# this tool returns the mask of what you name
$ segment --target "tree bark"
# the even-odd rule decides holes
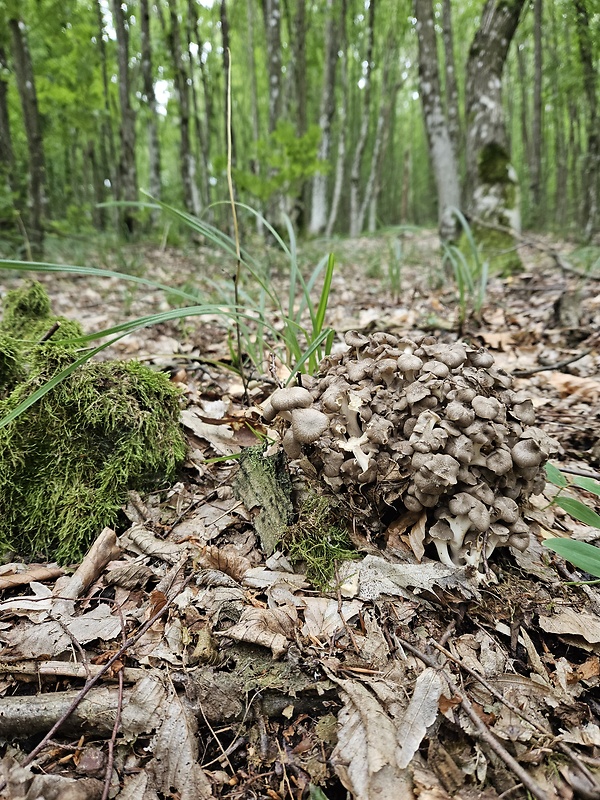
[[[390,75],[393,63],[397,58],[397,49],[391,33],[386,44],[381,90],[374,142],[370,160],[370,167],[363,198],[360,207],[358,224],[359,230],[363,229],[365,216],[369,208],[369,217],[368,226],[369,232],[374,232],[376,225],[376,202],[379,189],[379,182],[381,163],[386,141],[391,113],[395,105],[396,97],[402,82],[396,81],[390,86]]]
[[[33,67],[28,45],[25,23],[19,18],[10,18],[8,24],[11,34],[14,67],[18,91],[22,109],[29,156],[29,203],[28,234],[31,257],[35,260],[39,260],[43,257],[45,204],[45,185],[46,175],[42,133]]]
[[[345,167],[346,145],[346,126],[349,98],[348,75],[348,41],[346,24],[347,0],[341,0],[340,9],[340,29],[341,33],[340,52],[340,83],[341,101],[338,108],[338,127],[337,156],[335,168],[335,174],[331,205],[325,233],[327,237],[331,237],[336,222],[342,191]]]
[[[543,57],[542,25],[543,11],[543,0],[534,0],[534,78],[533,101],[532,130],[532,156],[530,182],[531,194],[534,208],[533,219],[538,226],[545,217],[544,208],[545,204],[544,200],[542,166],[542,152],[543,144],[542,121],[543,108],[542,103]]]
[[[212,95],[203,58],[203,44],[199,28],[197,6],[196,0],[188,0],[188,22],[190,29],[189,40],[195,34],[198,50],[198,58],[203,92],[204,122],[198,121],[198,128],[202,153],[203,181],[206,205],[210,205],[211,200],[210,167],[212,116]]]
[[[228,141],[228,131],[229,123],[227,111],[228,107],[228,90],[229,78],[231,67],[230,42],[229,24],[227,15],[226,4],[226,0],[221,0],[220,16],[223,51],[224,98],[224,102],[223,106],[224,112],[224,142]],[[234,166],[236,162],[236,144],[232,118],[231,125],[231,161]]]
[[[456,76],[456,66],[454,54],[454,42],[452,21],[451,0],[442,0],[442,37],[444,48],[446,113],[448,130],[456,158],[458,159],[458,154],[462,152],[462,130],[459,106],[459,100]]]
[[[148,121],[147,125],[148,133],[149,181],[150,194],[159,201],[161,194],[161,160],[158,129],[158,116],[156,98],[154,88],[154,78],[152,66],[152,51],[150,33],[150,22],[148,0],[140,0],[141,67],[144,97],[148,112]]]
[[[175,73],[175,81],[179,103],[180,121],[180,167],[183,190],[184,206],[188,212],[198,216],[201,210],[195,176],[196,170],[195,161],[190,146],[190,113],[188,73],[182,57],[180,31],[176,0],[168,0],[170,23],[168,38],[169,47]]]
[[[600,136],[598,128],[597,76],[594,61],[594,53],[589,14],[584,0],[573,0],[576,16],[576,23],[586,99],[587,150],[585,160],[585,166],[583,188],[584,193],[583,216],[583,224],[586,241],[590,241],[598,226],[598,200],[600,165]]]
[[[131,105],[130,94],[129,45],[129,31],[125,21],[121,0],[113,0],[112,7],[114,23],[117,41],[117,56],[119,76],[119,101],[121,114],[120,135],[121,148],[119,163],[119,198],[129,202],[135,202],[137,198],[136,141],[135,118],[135,113]],[[125,207],[121,214],[121,222],[125,232],[129,235],[133,233],[135,228],[135,215],[131,208]]]
[[[194,33],[197,29],[197,13],[194,0],[188,0],[187,6],[188,10],[186,25],[187,48],[189,56],[189,68],[190,88],[192,100],[194,128],[196,132],[195,143],[195,149],[196,163],[201,162],[201,174],[199,184],[202,204],[206,207],[210,202],[209,159],[208,131],[201,116],[197,85],[195,77],[195,66],[192,45],[194,41]],[[200,42],[194,42],[198,48],[198,57],[202,73],[202,54]]]
[[[459,208],[461,204],[459,176],[456,158],[444,112],[442,103],[432,0],[414,0],[414,9],[419,47],[419,62],[420,92],[431,161],[436,185],[438,202],[438,224],[441,239],[453,239],[456,234],[456,220],[453,213],[453,208]]]
[[[470,48],[467,64],[466,99],[467,133],[466,141],[467,163],[467,180],[466,211],[474,217],[499,226],[520,230],[520,217],[517,176],[511,163],[502,102],[502,75],[510,44],[516,31],[525,0],[487,0],[481,15],[481,21]],[[483,254],[488,259],[491,268],[507,273],[521,266],[513,237],[508,234],[490,236],[490,230],[481,227],[473,232]]]
[[[103,13],[100,2],[96,2],[96,11],[98,31],[98,41],[103,91],[103,108],[100,133],[100,159],[102,174],[102,203],[106,196],[106,185],[109,185],[113,198],[118,201],[120,194],[118,172],[116,168],[117,158],[113,133],[112,117],[110,105],[108,72]],[[106,224],[106,209],[100,207],[98,215],[99,228],[104,231]],[[120,212],[115,212],[115,225],[117,223]]]
[[[8,84],[2,76],[7,69],[7,60],[4,48],[0,45],[0,176],[1,190],[7,194],[13,196],[13,203],[18,193],[18,187],[16,181],[15,163],[8,107]]]
[[[354,237],[359,235],[361,231],[360,208],[360,184],[362,163],[369,132],[372,87],[371,82],[371,75],[373,67],[374,34],[375,16],[375,0],[370,0],[368,22],[366,64],[364,75],[363,97],[361,111],[361,122],[359,134],[352,161],[350,181],[350,236]]]
[[[327,0],[326,11],[327,16],[325,29],[324,52],[324,67],[323,82],[320,105],[319,124],[321,131],[321,139],[318,152],[318,159],[324,163],[328,163],[331,147],[331,128],[335,107],[335,77],[338,54],[337,28],[334,13],[333,0]],[[327,221],[327,175],[323,173],[316,173],[312,180],[311,213],[308,230],[311,235],[318,235],[324,231]]]
[[[281,30],[281,11],[280,0],[263,0],[263,9],[267,51],[267,68],[269,83],[269,114],[268,119],[269,133],[274,131],[281,116],[283,98],[281,89],[282,75]]]

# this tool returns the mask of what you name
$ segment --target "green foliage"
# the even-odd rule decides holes
[[[0,386],[5,396],[0,401],[0,416],[4,417],[0,435],[0,552],[15,551],[26,558],[53,558],[64,564],[79,559],[103,527],[114,523],[128,489],[147,490],[173,477],[185,454],[185,444],[179,425],[178,393],[165,376],[135,362],[89,362],[80,365],[63,380],[55,380],[80,361],[71,342],[60,338],[60,328],[49,341],[39,344],[3,333],[0,337],[3,367],[9,359],[13,369],[0,371]],[[13,324],[20,336],[27,333],[30,323],[33,329],[47,331],[54,320],[40,284],[31,284],[7,296],[8,314],[2,325],[7,332]],[[42,388],[46,389],[36,402],[15,417],[14,412]]]
[[[233,173],[238,189],[247,191],[262,202],[266,202],[276,194],[293,195],[298,192],[303,182],[317,172],[325,172],[329,166],[318,159],[318,148],[321,132],[317,125],[311,126],[303,136],[298,136],[291,122],[280,120],[276,128],[268,137],[256,143],[256,163],[260,165],[260,172],[236,169]]]
[[[340,526],[334,511],[331,507],[331,500],[311,492],[305,499],[300,510],[297,523],[289,528],[283,545],[292,562],[304,562],[307,576],[317,588],[325,589],[330,588],[335,575],[336,568],[341,562],[358,558],[359,554],[353,548],[346,530]]]
[[[482,308],[486,298],[489,273],[489,263],[481,259],[480,252],[469,223],[460,210],[455,208],[453,212],[462,227],[461,239],[459,245],[446,242],[442,243],[444,268],[450,268],[456,284],[459,307],[459,315],[458,322],[460,328],[469,318],[478,316]]]
[[[600,483],[591,478],[576,476],[570,481],[563,473],[551,464],[546,464],[545,469],[548,480],[559,488],[559,492],[553,502],[577,520],[600,530],[600,516],[586,505],[577,499],[561,496],[560,491],[570,486],[576,486],[600,497]],[[545,540],[543,544],[579,568],[600,579],[600,547],[576,540],[556,538]]]

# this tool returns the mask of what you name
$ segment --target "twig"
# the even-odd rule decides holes
[[[231,206],[236,253],[237,266],[234,278],[234,301],[237,315],[239,308],[239,287],[242,265],[238,223],[232,176],[232,120],[231,97],[231,53],[228,47],[227,72],[227,180]],[[242,382],[245,404],[249,407],[248,387],[242,359],[241,334],[239,320],[236,315],[235,328],[239,371]]]
[[[39,339],[38,344],[41,344],[49,340],[60,327],[61,325],[60,321],[56,320],[52,325],[48,331]]]
[[[563,472],[581,477],[591,478],[591,479],[600,481],[600,474],[596,473],[592,473],[588,471],[580,470],[576,468],[571,468],[561,465],[559,469]]]
[[[122,670],[118,672],[119,682],[119,687],[118,700],[116,712],[115,721],[111,738],[108,744],[108,755],[103,793],[101,800],[107,800],[109,794],[112,776],[114,761],[114,749],[117,735],[121,722],[121,716],[123,701],[123,687],[124,683]]]
[[[149,629],[165,612],[172,604],[179,594],[178,591],[148,620],[143,624],[136,634],[130,636],[106,663],[98,673],[90,678],[71,703],[69,707],[46,735],[21,763],[20,767],[24,767],[30,764],[69,717],[94,685],[98,682],[122,656],[128,648],[137,643]],[[192,572],[185,581],[184,586],[188,584],[194,577]],[[6,787],[6,780],[0,786],[0,792]]]
[[[526,722],[533,728],[546,737],[549,737],[549,732],[534,720],[526,716],[522,710],[505,698],[501,692],[499,691],[477,672],[469,667],[460,659],[456,657],[447,649],[431,638],[430,643],[445,656],[476,680],[494,697],[501,702],[510,710]],[[594,776],[585,766],[580,760],[577,754],[568,747],[565,743],[558,741],[556,743],[559,747],[594,785],[598,790],[600,788]]]
[[[547,800],[547,794],[542,788],[523,768],[493,735],[479,716],[466,696],[459,691],[449,674],[444,671],[444,677],[453,693],[458,699],[463,709],[475,727],[480,737],[517,777],[530,792],[535,797],[539,800]],[[404,647],[428,666],[437,670],[441,669],[440,664],[434,659],[430,657],[412,645],[402,637],[398,636]]]
[[[559,370],[566,366],[583,358],[593,352],[593,348],[590,348],[575,356],[553,364],[545,365],[524,370],[516,370],[511,373],[514,377],[527,377],[543,371],[554,370]]]

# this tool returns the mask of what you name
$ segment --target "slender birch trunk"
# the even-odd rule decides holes
[[[26,26],[20,18],[12,18],[7,22],[11,35],[14,70],[22,109],[29,156],[29,210],[27,231],[32,260],[42,260],[44,241],[45,189],[46,172],[41,123],[38,105],[35,79],[31,57],[28,46]]]
[[[182,56],[180,27],[176,4],[176,0],[168,0],[170,23],[168,38],[169,47],[174,68],[180,115],[180,166],[185,207],[188,212],[198,216],[201,210],[198,188],[196,182],[196,167],[195,160],[190,148],[190,114],[188,72]]]
[[[187,9],[186,30],[187,48],[189,60],[189,67],[190,89],[192,101],[194,128],[196,132],[195,141],[195,149],[196,163],[201,162],[201,175],[199,181],[201,202],[204,207],[210,204],[210,179],[208,132],[201,114],[196,78],[196,74],[192,44],[196,44],[198,49],[199,62],[202,66],[201,42],[194,42],[194,33],[197,29],[197,14],[194,0],[188,0]]]
[[[129,31],[125,21],[123,9],[120,0],[113,0],[112,9],[117,42],[117,56],[119,76],[118,84],[120,109],[121,113],[120,138],[121,147],[118,172],[120,199],[134,203],[137,199],[136,144],[135,113],[131,105],[130,94],[129,43]],[[133,233],[135,226],[135,219],[134,212],[129,208],[125,207],[121,214],[121,222],[126,233]]]
[[[590,241],[593,235],[598,230],[598,199],[600,168],[600,134],[598,130],[599,118],[598,111],[597,88],[598,84],[589,14],[584,0],[573,0],[576,16],[576,24],[581,62],[583,70],[583,79],[586,103],[587,151],[585,157],[585,167],[583,185],[584,200],[582,209],[583,213],[583,224],[586,241]]]
[[[420,90],[424,119],[433,171],[436,185],[438,202],[438,222],[440,237],[444,239],[453,239],[456,234],[456,220],[453,214],[453,208],[460,208],[460,187],[457,163],[442,104],[432,0],[414,0],[414,10],[419,48],[419,64]]]
[[[280,118],[283,104],[282,90],[281,18],[281,9],[280,0],[264,0],[263,6],[267,51],[267,68],[269,84],[269,114],[268,119],[269,133],[274,131]]]
[[[152,196],[156,199],[161,199],[161,159],[158,128],[158,118],[157,105],[154,87],[154,78],[152,64],[152,51],[150,33],[150,22],[148,0],[140,0],[140,27],[141,49],[141,67],[144,97],[148,112],[147,128],[148,134],[149,182],[149,189]],[[156,213],[152,219],[156,220]]]
[[[333,0],[327,0],[326,11],[327,17],[326,21],[324,47],[324,72],[320,106],[319,123],[321,131],[321,139],[318,152],[318,159],[327,164],[330,155],[332,134],[331,128],[335,107],[335,77],[338,55],[337,28],[334,13],[334,7]],[[327,221],[327,174],[317,173],[312,179],[311,212],[308,232],[312,235],[318,235],[324,231]]]
[[[542,155],[543,140],[542,117],[543,112],[542,95],[543,68],[542,29],[543,5],[542,0],[534,0],[534,80],[532,126],[532,155],[530,179],[531,194],[534,208],[533,217],[535,223],[539,225],[545,217],[545,194],[543,190]]]
[[[389,130],[389,123],[391,115],[401,83],[396,81],[390,86],[390,75],[393,64],[397,56],[397,49],[390,36],[386,44],[382,81],[382,86],[373,149],[371,155],[370,168],[362,202],[360,206],[358,222],[358,229],[362,231],[366,214],[369,208],[369,217],[368,226],[370,231],[375,231],[376,209],[376,202],[378,191],[378,179],[382,157],[385,147],[386,134]]]
[[[369,132],[372,88],[371,81],[371,75],[373,67],[374,34],[375,14],[375,0],[371,0],[369,6],[368,29],[367,35],[368,39],[366,58],[366,68],[363,76],[364,80],[363,97],[361,112],[361,122],[359,134],[352,161],[350,180],[350,221],[349,232],[351,237],[357,237],[361,231],[360,206],[360,188],[362,163]]]
[[[454,54],[454,43],[452,19],[451,0],[442,0],[442,39],[444,47],[446,114],[448,130],[456,158],[462,151],[462,141],[463,137],[460,114],[458,90],[456,76],[456,64]]]
[[[337,218],[341,196],[344,178],[346,147],[346,126],[349,98],[348,75],[348,43],[346,23],[347,0],[341,0],[340,9],[340,29],[341,33],[340,52],[340,83],[341,101],[338,108],[338,125],[337,156],[335,168],[335,176],[330,211],[325,232],[327,237],[331,237]]]

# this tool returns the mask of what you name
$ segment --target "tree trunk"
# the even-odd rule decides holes
[[[196,0],[188,0],[188,11],[189,41],[195,35],[198,48],[198,58],[203,92],[204,108],[204,116],[201,122],[198,109],[196,112],[198,119],[197,127],[199,132],[202,155],[203,181],[206,205],[210,205],[211,199],[211,189],[210,180],[211,170],[210,165],[212,118],[212,95],[203,58],[203,44],[199,28],[197,6]],[[208,211],[209,217],[212,211]]]
[[[192,51],[192,44],[194,40],[194,33],[197,29],[197,13],[194,0],[188,0],[188,12],[186,22],[187,47],[189,56],[189,67],[190,87],[192,99],[194,125],[196,132],[196,144],[195,153],[197,157],[196,161],[202,164],[200,184],[201,200],[205,207],[210,204],[210,186],[209,149],[208,138],[209,132],[205,125],[201,115],[195,73],[194,57]],[[202,73],[202,58],[201,43],[197,41],[198,57]]]
[[[467,65],[466,98],[467,132],[467,185],[466,202],[467,212],[473,217],[497,226],[520,230],[520,218],[517,177],[510,159],[502,100],[502,74],[510,44],[516,31],[525,0],[487,0],[481,15],[480,26],[475,35],[469,53]],[[520,268],[521,263],[513,236],[474,224],[474,233],[483,257],[488,260],[492,269],[506,273]]]
[[[365,62],[363,96],[361,112],[361,122],[359,134],[352,162],[350,181],[350,237],[357,237],[361,231],[360,208],[360,184],[362,163],[369,132],[372,87],[371,82],[371,76],[373,65],[375,10],[375,0],[370,0],[367,35],[368,39],[367,50]]]
[[[308,102],[307,81],[306,36],[307,32],[306,9],[306,0],[297,0],[296,11],[292,40],[292,45],[294,62],[293,68],[296,102],[296,132],[298,137],[302,137],[307,132],[307,106]],[[301,231],[306,230],[307,211],[306,207],[309,201],[308,184],[304,180],[298,190],[294,213],[294,217],[297,227]]]
[[[269,83],[269,114],[268,119],[269,133],[274,131],[281,116],[283,100],[281,88],[282,72],[281,33],[281,11],[280,0],[263,0],[263,8],[267,50],[267,68]]]
[[[335,77],[338,48],[336,24],[334,13],[333,0],[327,0],[326,12],[327,16],[325,31],[324,52],[324,72],[320,106],[319,123],[321,131],[321,139],[318,152],[318,159],[324,163],[328,163],[331,147],[331,126],[335,109]],[[327,220],[327,174],[317,173],[313,178],[312,184],[311,213],[309,227],[309,234],[316,235],[322,233],[325,228]]]
[[[598,198],[600,166],[600,136],[598,129],[597,77],[594,61],[594,51],[588,11],[584,0],[573,0],[576,14],[576,23],[586,100],[587,150],[585,158],[585,167],[583,185],[584,198],[583,211],[583,223],[586,242],[590,241],[598,226]]]
[[[416,24],[419,47],[419,60],[420,92],[431,161],[436,185],[438,202],[438,222],[440,237],[444,239],[453,239],[456,234],[456,221],[452,209],[460,207],[460,187],[457,163],[442,104],[432,0],[414,0],[414,14],[417,20]]]
[[[340,83],[341,101],[338,108],[338,125],[337,156],[335,168],[335,175],[331,206],[325,233],[327,237],[331,237],[336,222],[342,191],[344,175],[346,150],[346,124],[349,98],[348,75],[348,41],[346,25],[347,0],[341,0],[340,11],[340,29],[341,33],[340,52]]]
[[[542,159],[543,136],[542,121],[543,108],[542,103],[543,53],[542,27],[543,7],[542,0],[534,0],[534,78],[533,101],[532,130],[532,155],[530,180],[531,194],[534,208],[533,217],[535,225],[540,225],[545,218],[545,192],[543,192]]]
[[[16,178],[15,163],[8,108],[8,84],[2,76],[9,73],[4,48],[0,45],[0,192],[12,198],[12,205],[16,205],[18,201],[19,189]]]
[[[228,133],[229,123],[227,110],[228,108],[228,90],[229,78],[231,67],[230,40],[229,25],[226,7],[226,0],[221,0],[220,15],[223,52],[224,99],[224,142],[228,141]],[[233,123],[233,118],[231,124],[231,161],[234,166],[236,162],[236,147]]]
[[[14,69],[22,109],[29,156],[29,207],[28,232],[30,252],[33,260],[39,260],[43,257],[45,202],[45,164],[41,126],[33,67],[27,41],[27,33],[25,25],[21,19],[13,18],[7,22],[11,33]]]
[[[180,168],[182,181],[184,205],[188,212],[198,216],[201,210],[195,176],[196,169],[195,162],[190,146],[190,115],[188,73],[182,57],[180,31],[176,0],[168,0],[170,19],[170,26],[168,36],[168,42],[175,74],[175,81],[179,103],[180,121]]]
[[[390,87],[390,74],[392,65],[397,59],[397,49],[391,33],[386,43],[382,81],[377,122],[373,147],[370,160],[370,168],[359,213],[358,226],[359,230],[363,229],[365,216],[368,208],[370,212],[368,230],[374,233],[376,221],[376,201],[379,188],[378,183],[382,158],[385,147],[386,135],[389,130],[389,125],[391,113],[395,105],[396,97],[402,82],[396,81]]]
[[[103,91],[103,107],[100,130],[100,161],[102,173],[102,203],[106,196],[106,186],[110,186],[113,199],[118,200],[120,196],[119,180],[117,167],[117,157],[113,132],[112,117],[110,105],[108,71],[103,13],[100,2],[96,2],[96,11],[98,30],[97,40],[99,49]],[[100,231],[105,229],[107,212],[106,208],[100,208],[97,216]],[[114,223],[117,226],[120,212],[113,211]]]
[[[122,5],[120,0],[113,0],[112,7],[114,24],[117,40],[117,56],[119,76],[119,101],[121,113],[120,138],[121,147],[119,163],[119,188],[120,198],[128,202],[136,202],[137,196],[136,143],[135,114],[130,101],[129,40],[129,30],[125,23]],[[121,212],[121,223],[126,234],[131,235],[135,228],[135,220],[134,211],[126,206]]]
[[[154,79],[152,65],[152,52],[150,34],[150,22],[148,4],[148,0],[140,0],[140,26],[141,48],[141,67],[144,97],[148,110],[148,120],[147,124],[148,134],[149,180],[149,190],[154,199],[160,200],[161,195],[161,161],[158,128],[158,116],[156,98],[154,88]]]
[[[451,0],[442,0],[442,37],[444,48],[446,114],[448,130],[456,158],[463,151],[462,144],[462,130],[459,106],[459,100],[456,76],[456,66],[454,52]]]

